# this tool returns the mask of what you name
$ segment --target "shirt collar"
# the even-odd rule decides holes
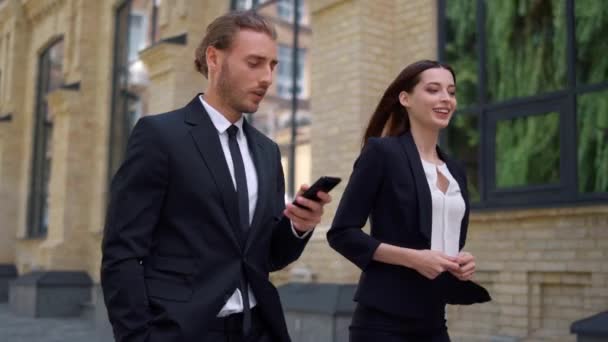
[[[199,98],[203,106],[207,112],[212,122],[219,134],[224,133],[232,124],[228,119],[217,110],[205,101],[202,95],[199,95]],[[241,118],[233,124],[236,126],[239,128],[239,135],[242,134],[243,124],[244,119],[242,115]]]

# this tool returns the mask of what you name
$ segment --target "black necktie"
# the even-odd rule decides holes
[[[246,241],[246,237],[249,226],[249,211],[248,192],[245,169],[241,152],[237,140],[238,127],[232,124],[227,130],[229,138],[229,148],[232,158],[237,191],[239,220],[242,232],[243,241]],[[247,280],[243,268],[242,270],[240,285],[240,290],[243,301],[243,332],[245,336],[251,331],[251,312],[249,300]]]
[[[237,140],[238,127],[232,124],[227,130],[229,138],[229,148],[233,163],[237,192],[240,223],[242,231],[245,235],[248,230],[249,226],[249,211],[248,192],[245,169],[242,156],[240,150]]]

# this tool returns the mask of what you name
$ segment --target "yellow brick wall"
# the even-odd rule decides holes
[[[604,206],[554,209],[525,210],[509,212],[477,213],[472,216],[471,228],[467,248],[476,255],[478,262],[477,280],[488,286],[494,299],[491,303],[469,307],[452,307],[448,314],[453,330],[458,332],[457,336],[466,336],[472,332],[478,332],[481,336],[500,335],[517,336],[526,341],[545,340],[574,341],[574,336],[569,334],[569,326],[574,321],[602,311],[608,306],[608,267],[604,264],[608,254],[608,207]]]

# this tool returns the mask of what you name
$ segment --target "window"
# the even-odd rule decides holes
[[[132,128],[140,117],[146,114],[146,101],[148,82],[148,75],[144,65],[139,59],[139,52],[158,40],[157,19],[160,0],[129,0],[124,2],[116,9],[115,18],[112,99],[110,116],[111,120],[109,136],[109,165],[108,169],[109,177],[113,176],[123,159],[126,148],[128,137]]]
[[[465,160],[471,197],[478,207],[510,207],[565,204],[608,200],[608,59],[603,57],[608,53],[608,17],[604,15],[603,6],[592,0],[541,0],[535,1],[439,0],[439,58],[455,67],[459,109],[441,141],[458,159]]]
[[[63,82],[63,40],[61,39],[52,44],[42,52],[39,58],[38,67],[38,80],[35,104],[34,142],[33,147],[29,198],[28,203],[28,237],[40,237],[45,236],[48,230],[49,214],[48,207],[49,187],[52,156],[53,114],[49,109],[46,99],[46,95],[61,86]]]
[[[231,9],[234,10],[248,10],[256,7],[266,2],[272,1],[274,0],[232,0],[231,3]]]
[[[138,52],[143,49],[146,45],[146,18],[144,14],[135,12],[131,12],[129,15],[129,43],[128,47],[129,61],[135,61],[138,57]]]
[[[277,92],[278,96],[288,99],[292,97],[293,81],[293,48],[282,44],[279,44],[279,61],[277,73]],[[297,77],[297,94],[298,98],[303,98],[303,80],[306,50],[301,47],[298,51],[298,65],[296,77]]]
[[[295,0],[278,0],[277,5],[277,12],[279,17],[284,20],[290,22],[294,22],[294,6]],[[304,4],[304,0],[299,0],[298,5],[298,12],[300,20],[302,19],[301,17],[304,12],[303,10]]]

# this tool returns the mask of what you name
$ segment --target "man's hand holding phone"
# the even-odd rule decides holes
[[[302,185],[295,198],[293,203],[287,204],[283,214],[290,219],[294,228],[301,233],[307,232],[315,228],[321,220],[324,205],[331,202],[332,199],[328,192],[340,182],[340,178],[330,177],[322,177],[311,186]]]

